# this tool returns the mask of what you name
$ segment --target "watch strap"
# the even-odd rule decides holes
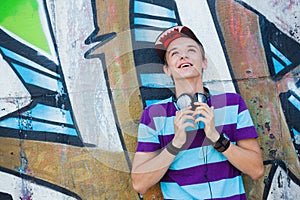
[[[177,156],[176,155],[181,151],[181,148],[179,148],[175,147],[172,143],[172,140],[166,147],[167,151],[173,155]]]
[[[213,146],[218,152],[222,152],[226,151],[229,147],[230,145],[230,141],[227,136],[226,137],[224,133],[222,133],[221,135],[220,133],[220,137],[217,141]]]

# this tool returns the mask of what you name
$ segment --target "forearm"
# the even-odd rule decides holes
[[[174,160],[175,156],[171,154],[165,149],[158,154],[154,155],[154,153],[136,153],[133,164],[132,173],[132,180],[134,189],[138,192],[142,194],[143,194],[151,187],[160,181],[160,180],[164,175],[168,169],[173,160]]]
[[[241,146],[235,145],[232,142],[229,147],[226,151],[223,152],[223,155],[228,159],[230,163],[242,172],[248,175],[254,180],[256,180],[263,176],[264,170],[263,162],[261,153],[258,145],[255,139],[251,139],[246,142],[241,142]],[[252,148],[250,149],[243,145],[248,144],[246,145]]]

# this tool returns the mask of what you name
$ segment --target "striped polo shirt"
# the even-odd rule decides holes
[[[196,129],[189,128],[187,131],[187,141],[182,150],[175,158],[168,170],[160,182],[163,195],[165,199],[227,199],[234,200],[246,199],[245,192],[240,171],[233,167],[223,155],[215,150],[209,141],[205,136],[203,126],[199,125]],[[239,94],[231,93],[225,93],[210,96],[208,103],[209,106],[214,106],[215,122],[215,126],[218,132],[226,134],[234,145],[239,140],[258,137],[258,135],[252,121],[250,114],[244,101]],[[142,115],[138,131],[138,139],[137,152],[153,152],[163,148],[174,138],[174,124],[173,122],[177,108],[171,96],[170,98],[149,106],[145,109]]]

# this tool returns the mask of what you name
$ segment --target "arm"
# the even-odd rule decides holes
[[[134,157],[131,178],[132,176],[133,187],[136,191],[142,194],[146,193],[149,188],[159,182],[164,175],[175,158],[175,155],[171,154],[165,147],[164,149],[156,152],[137,152]],[[175,132],[173,140],[171,142],[175,148],[181,148],[186,141],[186,133],[185,129],[189,126],[196,127],[191,122],[187,122],[188,119],[194,119],[191,114],[192,114],[191,107],[186,108],[176,113],[174,120],[174,130]]]
[[[254,138],[242,140],[237,141],[237,146],[231,143],[227,150],[224,151],[223,154],[233,166],[234,166],[242,172],[250,176],[253,180],[257,180],[264,174],[264,170],[263,161],[260,148],[256,139]],[[195,120],[196,124],[200,121],[204,122],[205,126],[204,130],[207,137],[214,143],[219,139],[220,135],[215,128],[214,123],[214,107],[210,107],[206,104],[201,103],[197,103],[198,107],[195,114],[201,114],[205,117],[200,117]]]
[[[160,152],[153,152],[145,153],[137,152],[134,157],[131,178],[132,176],[133,187],[136,191],[142,194],[146,193],[147,190],[154,185],[159,182],[168,169],[173,160],[174,160],[175,156],[171,154],[165,149],[164,149]]]
[[[242,172],[248,175],[254,180],[256,180],[263,176],[264,172],[264,169],[262,157],[260,148],[256,139],[252,138],[253,139],[247,139],[238,141],[236,146],[235,145],[231,143],[229,147],[226,151],[223,152],[223,154],[229,161],[229,162]]]

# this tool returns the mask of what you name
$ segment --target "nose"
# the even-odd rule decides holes
[[[183,59],[188,57],[188,54],[185,52],[181,52],[180,55],[180,59]]]

